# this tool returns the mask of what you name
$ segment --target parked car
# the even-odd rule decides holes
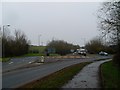
[[[106,52],[101,51],[100,53],[99,51],[99,55],[108,56],[108,53]]]

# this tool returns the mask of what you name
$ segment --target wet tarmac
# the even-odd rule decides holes
[[[99,68],[100,64],[104,63],[105,62],[110,61],[110,59],[102,61],[97,61],[90,64],[84,67],[78,74],[74,76],[72,80],[67,83],[67,84],[62,87],[63,88],[101,88],[100,83],[101,79],[100,81],[99,74]]]

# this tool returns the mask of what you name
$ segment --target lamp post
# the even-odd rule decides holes
[[[43,35],[39,34],[41,35],[38,35],[38,43],[39,45],[37,46],[40,46],[40,37]],[[40,50],[39,48],[39,52],[40,54]]]
[[[3,34],[2,39],[3,37],[2,42],[2,52],[3,56],[2,54],[3,58],[5,53],[4,42],[4,35],[5,37],[4,32],[5,34],[4,30],[5,32],[5,27],[9,27],[11,25],[7,24],[9,25],[3,25]]]
[[[40,37],[42,36],[41,33],[38,37],[38,46],[40,46]]]

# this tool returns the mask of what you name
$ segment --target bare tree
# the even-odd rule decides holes
[[[99,24],[102,31],[103,33],[104,31],[104,35],[109,35],[111,40],[113,44],[117,46],[117,50],[116,48],[117,54],[114,56],[113,61],[120,66],[120,56],[119,58],[120,54],[120,1],[115,2],[115,0],[111,1],[113,2],[104,2],[101,9],[100,8],[100,12],[101,14],[99,16],[100,20],[100,24]]]
[[[94,38],[87,43],[86,44],[85,46],[89,53],[97,53],[104,50],[104,46],[102,40],[103,39],[98,38]]]
[[[47,49],[50,48],[54,48],[57,54],[64,55],[71,53],[70,49],[71,51],[71,49],[75,50],[81,47],[78,46],[80,45],[74,45],[63,40],[52,40],[52,41],[48,43],[47,48]]]
[[[22,55],[28,53],[29,45],[29,41],[24,33],[18,30],[17,31],[16,29],[15,34],[14,36],[8,35],[7,35],[5,31],[4,34],[4,35],[2,39],[2,47],[4,48],[3,57],[17,56]]]
[[[119,53],[120,51],[120,1],[116,2],[112,1],[114,2],[104,2],[101,9],[100,10],[99,17],[100,21],[100,25],[99,23],[100,28],[102,31],[104,35],[105,37],[105,35],[109,35],[109,37],[112,43],[113,44],[117,45],[118,49],[117,49]]]

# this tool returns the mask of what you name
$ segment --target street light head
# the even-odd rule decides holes
[[[6,25],[9,27],[10,25],[11,24]]]

